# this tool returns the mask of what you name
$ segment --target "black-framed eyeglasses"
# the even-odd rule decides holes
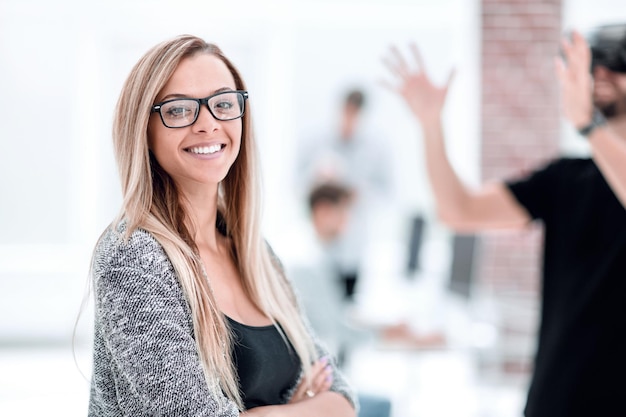
[[[172,128],[181,128],[193,125],[196,121],[200,111],[201,105],[206,105],[210,113],[216,120],[225,121],[233,120],[242,117],[245,111],[245,102],[248,98],[248,92],[241,90],[235,90],[233,91],[222,91],[204,98],[199,99],[191,98],[177,98],[164,101],[153,105],[151,109],[152,112],[158,112],[165,127]]]

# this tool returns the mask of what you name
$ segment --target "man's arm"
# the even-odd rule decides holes
[[[592,77],[589,70],[591,59],[590,49],[583,36],[574,30],[570,39],[564,38],[562,44],[562,49],[565,60],[556,57],[556,72],[561,84],[562,102],[563,112],[566,119],[578,129],[589,124],[591,120],[593,111],[592,94]],[[626,139],[616,132],[626,132],[626,120],[621,119],[607,125],[594,129],[588,136],[594,160],[619,200],[626,208]]]
[[[446,152],[441,116],[452,74],[443,87],[434,86],[426,73],[419,51],[415,45],[410,45],[415,62],[411,68],[396,48],[391,48],[391,57],[385,61],[398,85],[385,85],[402,96],[409,108],[420,124],[423,131],[427,172],[436,202],[438,215],[443,222],[455,230],[470,232],[491,229],[514,228],[523,228],[531,219],[529,214],[517,201],[504,183],[484,184],[476,190],[471,189],[461,181],[451,165]]]

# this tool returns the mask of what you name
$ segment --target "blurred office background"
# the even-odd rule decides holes
[[[3,202],[0,212],[0,416],[81,416],[86,414],[90,370],[91,304],[83,305],[91,250],[100,233],[116,213],[121,201],[110,136],[113,109],[123,81],[134,63],[153,44],[178,33],[194,33],[217,43],[242,71],[250,91],[262,161],[265,196],[264,228],[267,238],[287,265],[296,264],[306,257],[307,247],[295,244],[308,221],[294,180],[299,139],[335,122],[339,99],[347,87],[360,86],[368,92],[367,124],[394,157],[395,198],[386,205],[376,236],[368,246],[370,256],[357,299],[362,313],[378,321],[407,318],[417,331],[441,331],[448,339],[446,348],[413,350],[373,343],[356,352],[348,370],[356,387],[391,397],[394,416],[521,417],[533,355],[537,314],[540,227],[530,233],[458,237],[437,222],[424,169],[419,130],[398,98],[377,83],[387,74],[381,60],[392,43],[404,49],[411,40],[418,43],[432,77],[443,83],[452,67],[457,70],[446,108],[445,125],[452,164],[468,183],[518,174],[558,152],[585,154],[588,148],[560,118],[552,63],[561,33],[570,28],[586,29],[597,23],[626,21],[626,11],[619,0],[499,0],[276,0],[224,2],[210,0],[181,2],[122,0],[102,2],[70,0],[0,0],[0,194]]]

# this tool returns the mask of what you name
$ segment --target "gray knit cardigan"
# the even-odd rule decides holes
[[[141,229],[135,230],[127,242],[122,239],[123,225],[116,230],[108,229],[97,244],[93,261],[93,273],[95,300],[93,367],[88,415],[92,417],[145,416],[184,416],[239,417],[239,411],[234,403],[222,395],[214,396],[205,381],[196,346],[190,309],[171,263],[162,247],[151,234]],[[357,409],[358,405],[353,389],[336,366],[335,361],[331,360],[334,378],[331,390],[343,394]],[[325,347],[313,336],[320,357],[327,354]],[[295,384],[285,401],[292,395],[295,389]]]

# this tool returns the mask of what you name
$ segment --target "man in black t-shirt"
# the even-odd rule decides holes
[[[564,115],[590,143],[593,157],[589,159],[558,158],[524,178],[487,184],[474,191],[464,185],[452,168],[447,156],[441,122],[441,115],[450,80],[442,87],[435,86],[425,73],[417,48],[412,48],[418,69],[412,69],[395,47],[386,63],[399,84],[388,86],[402,96],[420,123],[423,131],[427,170],[441,220],[454,229],[473,232],[496,229],[522,229],[535,220],[542,221],[545,231],[544,240],[542,291],[542,312],[535,366],[525,411],[526,417],[626,416],[626,404],[622,400],[626,386],[626,51],[626,25],[599,26],[586,40],[577,31],[562,42],[563,56],[556,64],[556,72],[561,85]]]

